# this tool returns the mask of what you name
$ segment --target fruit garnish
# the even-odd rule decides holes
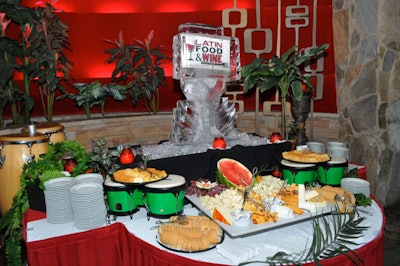
[[[196,186],[202,189],[211,189],[218,185],[218,183],[217,182],[203,181],[196,181]]]

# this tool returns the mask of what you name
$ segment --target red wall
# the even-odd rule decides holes
[[[54,6],[64,11],[61,15],[62,20],[70,27],[69,34],[72,50],[69,56],[74,65],[72,75],[75,82],[90,82],[98,79],[105,83],[110,82],[111,73],[114,66],[106,64],[107,56],[103,51],[110,47],[103,39],[118,39],[118,34],[122,29],[126,43],[133,43],[134,39],[144,40],[150,30],[155,30],[154,44],[166,46],[170,55],[172,51],[172,37],[176,34],[179,25],[186,22],[195,22],[216,25],[222,25],[222,10],[233,7],[234,1],[230,0],[173,1],[145,0],[140,1],[126,0],[59,0]],[[317,45],[324,43],[331,44],[324,62],[324,95],[322,100],[315,102],[315,112],[336,112],[336,102],[332,23],[332,11],[331,0],[318,0],[318,41]],[[160,88],[161,98],[161,111],[170,111],[175,105],[176,101],[183,98],[178,81],[171,80],[172,64],[168,64],[166,70],[168,87]],[[260,1],[261,7],[261,23],[260,28],[270,28],[273,32],[273,51],[269,54],[261,55],[270,58],[276,51],[277,1]],[[237,0],[237,8],[247,9],[248,15],[247,28],[256,28],[257,24],[255,10],[256,0]],[[106,104],[106,112],[119,111],[144,111],[143,107],[140,103],[136,108],[132,107],[129,101],[118,103],[113,101]],[[62,104],[56,103],[55,115],[69,113],[83,113],[83,109],[71,108],[73,102],[63,99]],[[282,29],[281,51],[283,52],[294,44],[295,35],[293,29]],[[241,40],[241,61],[242,65],[249,63],[254,58],[254,54],[245,54],[243,48],[243,33],[245,29],[236,29],[236,36]],[[311,28],[301,29],[299,41],[301,47],[311,46]],[[260,37],[260,42],[255,41],[252,49],[260,49],[264,47],[262,32],[252,35],[257,41]],[[254,95],[246,95],[246,110],[254,110]],[[239,21],[239,14],[235,12],[230,12],[230,23],[236,25]],[[312,11],[314,0],[300,0],[301,5],[308,5]],[[297,0],[282,0],[284,6],[297,5]],[[41,115],[40,102],[37,102],[33,115]],[[23,5],[31,6],[35,5],[35,0],[21,1]],[[227,28],[224,35],[231,35],[231,30]],[[282,14],[283,21],[286,8],[282,7]],[[76,92],[73,87],[69,87],[67,91]],[[272,93],[263,95],[263,98],[271,97]],[[33,97],[38,97],[38,92],[33,92]],[[310,25],[312,25],[312,16],[310,16]]]

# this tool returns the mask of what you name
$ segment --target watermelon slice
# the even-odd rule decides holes
[[[228,187],[235,188],[238,186],[247,186],[251,184],[252,178],[252,174],[248,168],[239,162],[233,159],[227,158],[221,158],[217,163],[217,178],[219,183],[223,184]]]

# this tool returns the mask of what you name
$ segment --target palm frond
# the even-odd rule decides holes
[[[263,263],[267,263],[269,265],[281,265],[285,263],[296,265],[300,265],[305,262],[313,261],[317,265],[321,265],[321,260],[340,255],[344,255],[356,265],[364,265],[363,260],[348,246],[360,244],[353,240],[360,238],[369,227],[360,225],[366,218],[364,217],[357,217],[355,209],[354,211],[344,214],[339,213],[339,208],[336,204],[334,211],[329,215],[313,217],[311,221],[313,230],[311,243],[309,248],[307,244],[303,251],[299,253],[289,254],[285,252],[278,252],[272,256],[267,258]],[[243,265],[255,263],[260,263],[260,261],[251,261],[243,263],[239,265]]]

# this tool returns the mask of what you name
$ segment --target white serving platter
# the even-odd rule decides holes
[[[232,225],[228,225],[222,222],[216,221],[227,234],[232,238],[241,237],[250,235],[287,226],[288,226],[309,220],[314,217],[319,217],[331,213],[334,207],[328,204],[325,208],[317,208],[317,210],[314,214],[305,210],[302,215],[297,215],[293,218],[283,218],[279,217],[277,222],[269,222],[261,224],[250,224],[249,226],[243,227]],[[212,212],[206,209],[202,203],[201,198],[194,195],[185,195],[186,198],[196,207],[202,212],[206,214],[208,217],[212,218]]]

